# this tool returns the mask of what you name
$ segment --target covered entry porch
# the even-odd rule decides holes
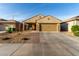
[[[25,23],[25,27],[24,25],[25,29],[26,30],[36,30],[36,23]]]

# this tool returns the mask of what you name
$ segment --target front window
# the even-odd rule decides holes
[[[29,30],[32,30],[32,24],[29,24],[28,28],[29,26]]]

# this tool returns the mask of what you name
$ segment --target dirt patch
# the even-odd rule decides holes
[[[10,40],[12,38],[6,37],[1,40]]]
[[[30,37],[29,33],[20,32],[16,32],[14,33],[7,33],[0,35],[0,43],[23,43],[25,42],[21,39],[28,40],[27,36],[28,37]]]
[[[22,40],[29,40],[29,38],[22,38]]]

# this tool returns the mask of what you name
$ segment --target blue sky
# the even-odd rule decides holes
[[[33,16],[40,14],[45,15],[49,15],[54,16],[62,20],[67,19],[74,16],[78,16],[79,14],[79,4],[77,3],[15,3],[17,4],[13,3],[5,3],[7,4],[3,3],[1,4],[0,5],[0,18],[8,19],[12,19],[14,16],[14,20],[15,19],[18,21],[24,21],[22,20],[27,19]]]

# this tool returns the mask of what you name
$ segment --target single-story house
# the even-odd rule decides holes
[[[19,22],[14,20],[10,20],[0,19],[0,31],[5,31],[9,29],[7,28],[13,28],[14,31],[21,31],[22,29],[22,23]]]
[[[23,21],[23,26],[24,24],[23,29],[26,30],[30,30],[43,31],[56,31],[56,32],[60,31],[60,26],[61,20],[57,19],[56,17],[50,16],[36,15],[38,16],[35,16],[26,20]]]
[[[27,19],[22,22],[19,22],[15,20],[10,20],[0,19],[0,31],[5,31],[10,27],[14,29],[14,31],[22,31],[23,29],[23,31],[27,30],[36,31],[52,31],[56,32],[65,31],[71,32],[71,27],[74,25],[79,25],[79,16],[76,16],[71,18],[64,21],[62,21],[57,18],[53,16],[47,16],[41,15],[37,15],[32,17],[28,19]]]
[[[79,16],[74,16],[76,17],[73,17],[62,22],[61,25],[61,31],[65,31],[72,32],[71,29],[72,26],[75,25],[79,25]]]

